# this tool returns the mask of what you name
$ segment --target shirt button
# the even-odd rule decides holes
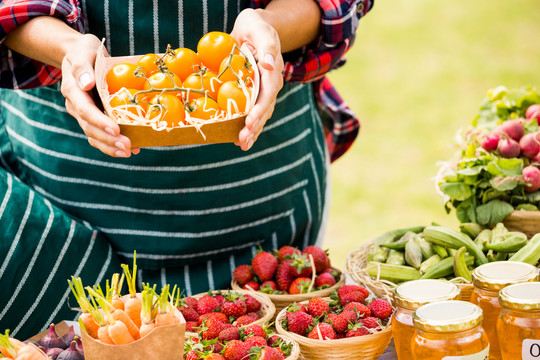
[[[357,8],[357,13],[362,14],[364,9],[364,5],[363,2],[359,2],[361,3],[358,3]]]

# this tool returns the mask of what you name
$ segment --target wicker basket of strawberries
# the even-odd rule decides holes
[[[264,324],[269,322],[275,317],[275,306],[266,294],[262,293],[256,293],[244,290],[218,290],[199,294],[189,297],[183,299],[179,309],[186,321],[186,336],[192,336],[202,327],[206,326],[217,319],[221,322],[240,326],[251,324]]]
[[[259,251],[253,258],[250,264],[239,265],[233,272],[233,279],[231,286],[234,290],[246,289],[254,292],[264,292],[274,304],[277,312],[295,302],[300,302],[317,296],[326,297],[345,283],[344,275],[338,270],[332,267],[327,253],[320,247],[313,245],[301,250],[291,246],[284,246],[273,252]]]
[[[390,299],[380,298],[368,299],[369,291],[360,285],[345,285],[328,297],[314,297],[309,300],[300,303],[292,304],[278,313],[276,320],[277,333],[289,336],[299,344],[303,358],[316,360],[331,359],[366,360],[378,359],[389,345],[392,336],[390,323],[393,309]]]
[[[198,329],[198,333],[186,340],[184,347],[184,358],[187,360],[200,360],[198,359],[219,360],[257,359],[294,360],[299,359],[300,351],[299,344],[287,336],[276,334],[270,330],[267,325],[263,326],[259,324],[251,324],[242,326],[216,321]]]

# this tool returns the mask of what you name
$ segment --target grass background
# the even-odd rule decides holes
[[[440,196],[436,193],[433,178],[437,171],[436,161],[449,159],[454,153],[453,138],[459,128],[469,125],[489,89],[502,85],[512,88],[530,85],[540,88],[540,0],[459,0],[449,1],[427,0],[375,0],[375,6],[360,23],[355,44],[348,54],[345,66],[330,73],[329,77],[344,99],[360,118],[362,125],[360,134],[352,148],[331,166],[332,192],[329,224],[323,247],[330,249],[332,264],[342,267],[349,252],[376,235],[396,228],[428,224],[434,221],[446,226],[458,228],[454,212],[447,214]]]

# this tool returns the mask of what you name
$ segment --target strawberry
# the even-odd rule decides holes
[[[369,330],[361,324],[356,324],[352,326],[351,327],[346,333],[346,337],[355,337],[359,336],[366,335],[370,334]]]
[[[301,254],[300,250],[294,247],[287,245],[285,245],[280,248],[277,253],[276,257],[278,258],[278,262],[281,263],[285,260],[287,259],[291,259],[293,254]]]
[[[330,323],[334,329],[336,333],[344,333],[347,331],[349,323],[346,317],[345,316],[341,316],[341,314],[329,314],[328,317],[328,323]]]
[[[262,346],[264,347],[257,348],[253,350],[253,354],[251,358],[249,359],[260,360],[280,360],[283,358],[280,354],[277,349],[267,346]]]
[[[209,350],[211,355],[213,353],[217,354],[221,354],[221,351],[222,353],[224,347],[222,343],[218,342],[211,343],[210,348]]]
[[[251,324],[253,325],[249,325],[243,329],[242,333],[246,336],[259,336],[265,338],[266,338],[266,331],[264,327],[260,325],[256,324]]]
[[[214,296],[214,297],[217,301],[218,303],[218,305],[220,308],[225,301],[226,300],[224,296],[219,294],[215,295]]]
[[[387,301],[383,299],[377,298],[379,299],[375,299],[369,303],[369,308],[371,312],[371,314],[379,319],[383,320],[386,319],[392,315],[393,310],[391,304]]]
[[[245,265],[240,265],[233,270],[233,279],[240,285],[238,286],[243,286],[248,283],[252,281],[254,276],[251,265],[243,264]]]
[[[186,327],[185,331],[192,332],[196,332],[200,329],[197,328],[199,325],[198,321],[186,321]]]
[[[265,337],[262,337],[257,335],[253,335],[246,338],[244,342],[248,350],[248,352],[251,352],[251,348],[254,347],[260,347],[267,346],[267,343]]]
[[[223,329],[225,326],[225,324],[219,320],[215,318],[209,318],[204,320],[201,326],[202,326],[202,333],[201,335],[203,339],[209,340],[217,338],[219,334]]]
[[[262,251],[257,253],[252,260],[252,268],[254,273],[258,276],[261,281],[271,280],[276,272],[278,264],[278,261],[274,255],[268,252]]]
[[[185,360],[200,360],[201,358],[195,350],[189,350],[186,354]]]
[[[363,326],[369,329],[377,329],[381,327],[381,325],[378,319],[370,316],[370,317],[365,318],[360,320]]]
[[[277,285],[279,290],[286,292],[289,290],[290,285],[294,279],[294,277],[290,270],[289,264],[293,261],[287,259],[286,261],[278,265],[275,278]]]
[[[309,332],[308,337],[308,338],[312,339],[325,340],[331,340],[336,338],[336,334],[333,328],[330,324],[326,323],[323,322],[318,324]]]
[[[226,360],[241,360],[248,357],[248,350],[243,341],[237,340],[232,340],[226,344],[223,351],[223,355]]]
[[[313,245],[305,248],[301,254],[312,255],[315,266],[316,272],[317,274],[323,272],[326,268],[330,267],[330,260],[326,252],[317,246]]]
[[[220,331],[218,338],[220,342],[227,342],[233,340],[238,340],[240,339],[239,328],[235,326],[231,327],[228,327]]]
[[[262,292],[271,294],[278,290],[277,284],[272,280],[266,280],[268,281],[264,281],[261,285],[260,290]]]
[[[222,360],[225,358],[218,352],[213,352],[204,357],[205,360]]]
[[[345,310],[339,315],[346,319],[348,323],[354,323],[356,322],[358,318],[358,314],[353,310]]]
[[[363,294],[364,294],[361,286],[353,284],[348,284],[350,285],[345,285],[338,289],[337,292],[338,296],[340,297],[344,295],[345,294],[353,292],[360,292]],[[364,298],[366,297],[365,295]]]
[[[349,303],[352,302],[362,303],[365,299],[363,294],[359,291],[354,291],[356,292],[351,292],[344,294],[339,297],[340,305],[344,306]]]
[[[275,342],[277,344],[275,345],[279,345],[276,342],[277,341],[281,339],[277,334],[275,334],[268,337],[267,342],[268,346],[273,346]]]
[[[329,313],[330,309],[330,308],[327,302],[321,297],[314,297],[309,300],[307,308],[310,315],[317,318]]]
[[[256,291],[260,290],[260,285],[259,283],[255,281],[250,281],[252,282],[249,282],[242,287],[242,289],[247,290],[252,290]]]
[[[287,308],[287,312],[295,312],[299,311],[307,313],[307,308],[304,304],[298,303],[291,303]]]
[[[260,316],[255,312],[249,312],[245,314],[247,315],[246,316],[250,317],[254,320],[256,320],[260,319]]]
[[[318,288],[324,288],[331,287],[336,284],[336,280],[335,279],[331,274],[327,272],[323,272],[318,275],[315,279],[315,287]]]
[[[219,306],[218,302],[213,296],[209,295],[204,295],[198,300],[197,307],[197,312],[200,314],[204,314],[216,311]]]
[[[243,295],[243,299],[246,305],[247,309],[246,308],[246,313],[253,313],[259,311],[261,308],[261,303],[256,299],[252,296],[248,294],[244,294],[246,295]]]
[[[218,312],[211,312],[213,313],[208,313],[200,315],[198,320],[201,325],[205,320],[210,319],[218,321],[224,323],[224,324],[228,323],[228,318],[225,314]]]
[[[186,321],[198,321],[199,315],[199,314],[195,309],[187,307],[182,307],[178,309],[180,310]]]
[[[247,315],[243,315],[243,316],[238,317],[234,323],[238,326],[242,326],[250,324],[257,320],[252,317],[252,316]]]
[[[196,309],[198,304],[198,300],[196,298],[192,297],[188,297],[184,299],[184,301],[187,307]]]
[[[312,273],[312,268],[310,260],[306,254],[296,254],[292,256],[292,260],[289,264],[289,268],[290,272],[293,277],[311,277]]]
[[[222,306],[222,312],[228,317],[238,318],[239,317],[246,314],[247,308],[247,307],[244,301],[240,298],[232,298],[232,300],[225,300],[225,301]]]
[[[313,326],[314,320],[312,316],[306,313],[301,311],[296,312],[291,312],[286,314],[286,326],[288,330],[294,333],[304,336],[306,335],[308,327]]]
[[[295,279],[294,279],[289,288],[289,294],[300,294],[307,293],[310,285],[311,283],[311,279],[306,277],[299,277]]]
[[[369,308],[365,305],[361,303],[357,302],[350,302],[345,305],[344,310],[351,310],[355,311],[358,315],[357,317],[359,318],[363,318],[371,316],[371,312]]]

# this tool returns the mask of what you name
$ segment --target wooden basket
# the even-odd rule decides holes
[[[230,292],[232,293],[247,294],[251,296],[257,300],[261,303],[261,309],[257,312],[260,317],[259,319],[249,324],[257,324],[261,325],[269,323],[275,317],[276,309],[273,303],[267,295],[263,293],[259,292],[255,292],[239,289],[241,290],[217,290],[210,292],[214,295],[221,294],[225,295]],[[193,295],[194,298],[198,299],[210,293],[206,292]],[[186,331],[186,336],[196,336],[195,333]]]
[[[515,210],[503,220],[503,223],[508,230],[513,231],[519,231],[524,233],[530,238],[536,234],[540,232],[540,211],[535,211]]]
[[[382,279],[372,278],[367,271],[367,256],[370,250],[374,246],[375,239],[372,239],[364,244],[359,248],[349,253],[346,260],[344,271],[357,283],[365,286],[378,297],[389,298],[393,298],[393,291],[397,285],[390,281]],[[452,280],[461,289],[460,299],[462,300],[469,301],[473,288],[472,284],[462,278],[457,278]]]
[[[363,360],[374,360],[379,358],[384,352],[388,346],[392,338],[391,325],[382,330],[374,334],[348,338],[329,340],[320,340],[312,339],[284,330],[281,325],[281,321],[286,315],[286,309],[282,309],[277,315],[275,324],[278,334],[289,336],[299,344],[302,358],[308,360],[326,360],[330,359]],[[301,302],[307,305],[308,301]],[[324,300],[330,301],[329,297]]]
[[[309,293],[292,295],[288,294],[265,294],[273,303],[275,307],[275,315],[292,303],[305,301],[310,299],[314,297],[328,297],[335,290],[345,285],[345,277],[342,272],[340,279],[336,284],[331,287],[315,291]],[[232,290],[240,290],[242,289],[234,279],[231,283]],[[264,294],[257,291],[247,290],[251,294],[255,293],[258,294]]]

